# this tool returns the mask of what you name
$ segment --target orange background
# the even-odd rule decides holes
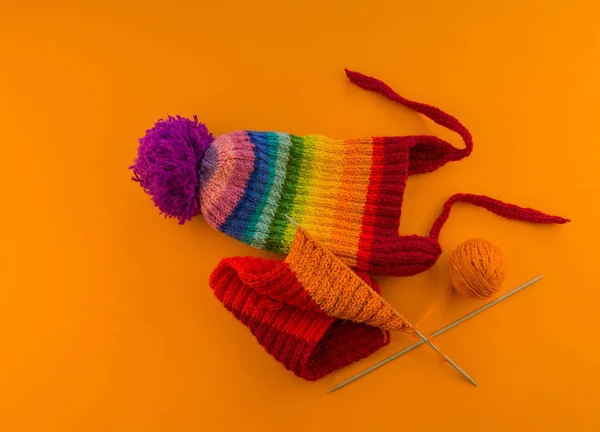
[[[335,1],[269,2],[135,1],[52,2],[4,0],[0,7],[0,98],[2,161],[2,286],[0,306],[0,429],[6,431],[131,431],[478,430],[600,430],[598,320],[598,172],[600,163],[597,126],[600,66],[600,7],[595,1]],[[572,218],[570,225],[549,227],[512,222],[467,205],[456,206],[440,238],[445,253],[432,270],[411,278],[380,278],[385,297],[411,320],[417,320],[448,283],[448,253],[466,238],[483,237],[502,247],[510,266],[503,292],[543,272],[543,281],[437,339],[446,352],[481,384],[476,389],[423,347],[332,395],[325,390],[412,342],[408,336],[395,336],[392,345],[364,360],[311,384],[294,376],[268,355],[240,323],[216,301],[207,283],[210,272],[223,257],[250,254],[266,256],[212,229],[200,218],[182,227],[161,217],[126,169],[136,155],[137,140],[155,120],[168,114],[198,115],[216,135],[243,128],[345,136],[432,133],[460,144],[460,138],[416,114],[351,86],[343,74],[344,66],[384,80],[404,96],[438,106],[459,118],[474,133],[475,149],[471,157],[430,174],[409,178],[400,232],[426,234],[444,202],[454,192],[479,193]],[[483,304],[454,295],[432,315],[423,328],[430,332]]]

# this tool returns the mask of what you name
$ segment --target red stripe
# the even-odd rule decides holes
[[[370,262],[371,248],[374,237],[375,228],[377,224],[377,205],[379,198],[379,192],[383,177],[383,168],[385,161],[385,154],[384,147],[380,139],[375,137],[373,138],[372,151],[371,171],[369,184],[368,186],[363,215],[361,231],[357,254],[357,268],[366,270],[364,263]]]
[[[373,140],[381,143],[384,150],[384,160],[382,176],[385,180],[381,184],[379,191],[379,198],[377,204],[377,223],[375,227],[375,237],[379,240],[390,240],[390,235],[394,238],[398,236],[401,208],[408,175],[409,157],[409,146],[404,137],[381,137]]]
[[[410,144],[402,137],[373,137],[373,157],[370,182],[363,220],[358,256],[357,268],[372,271],[374,263],[381,263],[389,261],[389,255],[393,243],[397,243],[399,234],[399,223],[404,192],[408,173]]]

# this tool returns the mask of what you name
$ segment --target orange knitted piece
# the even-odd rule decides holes
[[[364,324],[390,331],[405,331],[413,328],[401,315],[345,264],[331,252],[319,244],[302,228],[298,228],[287,257],[285,261],[305,290],[323,312],[329,316]]]

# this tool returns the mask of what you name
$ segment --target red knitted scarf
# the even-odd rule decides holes
[[[367,325],[334,318],[323,313],[310,297],[286,262],[249,257],[225,258],[212,273],[210,283],[215,295],[234,316],[248,327],[257,340],[274,358],[299,377],[309,380],[317,380],[330,373],[368,356],[390,342],[389,333]],[[357,272],[359,276],[379,294],[378,283],[364,272]]]

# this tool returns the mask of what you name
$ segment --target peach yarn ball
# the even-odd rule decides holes
[[[480,299],[485,299],[490,297],[498,291],[505,279],[505,259],[499,247],[485,240],[479,239],[471,239],[459,245],[452,253],[450,259],[450,276],[451,284],[458,293],[464,296]]]

